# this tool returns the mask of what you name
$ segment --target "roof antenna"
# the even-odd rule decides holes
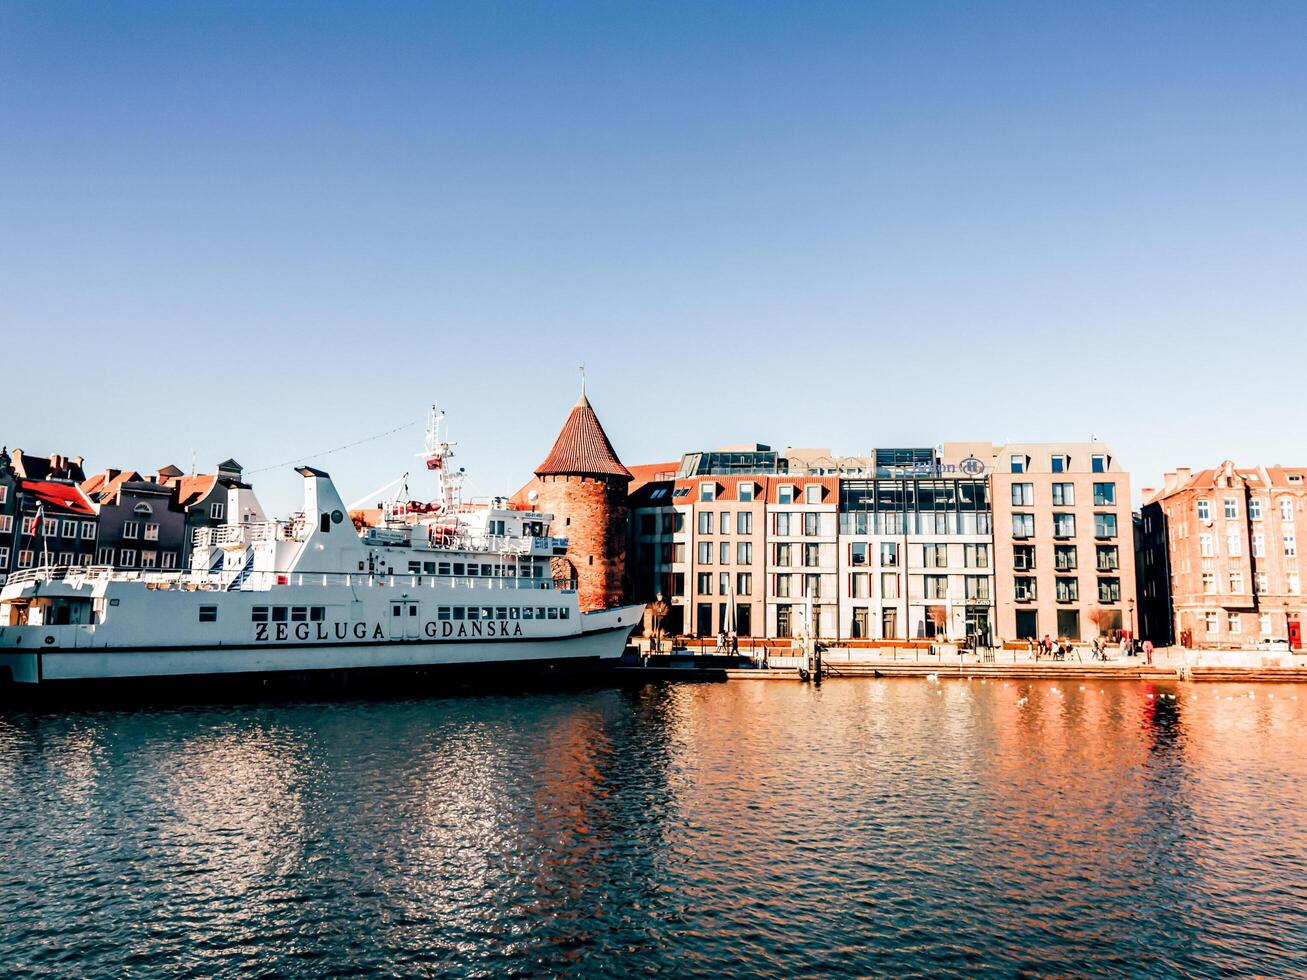
[[[580,389],[580,397],[577,404],[583,404],[587,402],[585,389],[586,375],[586,368],[583,361],[578,368],[581,380]]]
[[[191,475],[194,476],[196,472],[196,451],[192,448],[192,464]]]

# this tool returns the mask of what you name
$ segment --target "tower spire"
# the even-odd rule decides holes
[[[586,368],[584,362],[579,365],[580,381],[580,394],[577,405],[581,405],[588,404],[586,393]]]

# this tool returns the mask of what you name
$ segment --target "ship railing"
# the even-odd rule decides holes
[[[10,574],[5,584],[10,585],[34,582],[65,582],[73,584],[95,583],[104,580],[144,582],[148,584],[155,583],[180,583],[217,584],[218,579],[203,572],[185,569],[165,569],[149,568],[127,569],[103,566],[70,565],[66,566],[45,566],[21,570]]]
[[[340,572],[264,571],[252,571],[243,582],[243,591],[267,591],[280,586],[304,586],[370,588],[399,588],[410,589],[448,587],[463,589],[491,591],[552,590],[575,590],[575,579],[533,578],[526,577],[446,575],[422,573]]]
[[[267,541],[293,541],[297,539],[294,524],[286,521],[271,521],[234,524],[227,524],[210,527],[195,528],[191,538],[195,547],[225,547],[238,546]]]

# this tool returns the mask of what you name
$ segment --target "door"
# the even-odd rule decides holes
[[[751,613],[752,608],[751,604],[745,604],[737,607],[736,613],[737,623],[736,631],[738,636],[743,637],[752,636]]]
[[[389,635],[391,639],[416,639],[420,636],[418,603],[409,601],[391,601],[391,611]]]
[[[696,634],[701,637],[712,635],[712,607],[710,603],[698,603],[696,611]]]
[[[1300,620],[1295,618],[1288,619],[1288,635],[1289,645],[1292,650],[1298,650],[1302,649],[1302,629]]]
[[[791,635],[791,605],[779,605],[777,608],[777,623],[776,636],[782,638],[789,638]]]
[[[868,636],[869,610],[867,607],[857,607],[853,611],[851,638],[858,639],[864,639]]]

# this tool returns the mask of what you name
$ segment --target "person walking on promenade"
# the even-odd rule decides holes
[[[1143,641],[1143,651],[1146,659],[1146,663],[1151,666],[1153,662],[1153,655],[1154,647],[1152,642],[1149,638]]]

